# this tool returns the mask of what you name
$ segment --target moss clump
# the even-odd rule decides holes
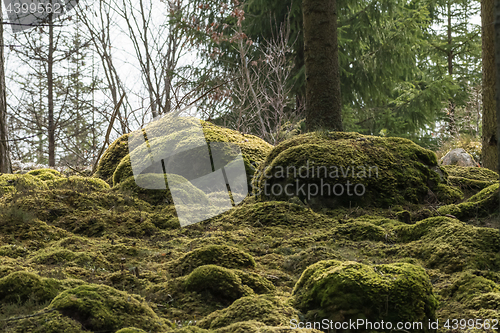
[[[389,321],[394,323],[398,321],[426,321],[435,318],[435,313],[438,303],[432,291],[432,286],[428,276],[422,268],[411,264],[403,263],[370,266],[354,262],[342,262],[335,260],[321,261],[311,266],[304,271],[293,291],[296,307],[306,313],[306,317],[313,319],[316,315],[320,318],[327,318],[332,320],[367,319],[371,321]]]
[[[442,166],[449,176],[448,179],[451,185],[459,187],[463,190],[470,192],[475,192],[483,189],[493,184],[498,181],[498,174],[491,170],[484,168],[455,166],[450,165],[448,166]]]
[[[40,179],[44,181],[54,180],[63,176],[61,174],[59,171],[53,169],[45,168],[41,168],[43,169],[38,169],[29,171],[27,174],[29,174],[35,176]]]
[[[184,143],[188,144],[194,135],[186,135],[200,127],[202,127],[205,138],[205,142],[212,143],[217,142],[234,144],[240,148],[248,177],[250,180],[255,170],[255,166],[262,162],[273,146],[261,139],[252,135],[242,134],[236,131],[214,125],[208,122],[199,120],[192,118],[177,118],[175,126],[170,124],[170,118],[166,117],[157,121],[150,123],[145,130],[148,137],[153,139],[149,140],[150,146],[157,144],[161,144],[163,141],[184,135],[186,138],[179,143],[180,147]],[[114,186],[132,175],[132,172],[129,153],[128,140],[129,137],[122,137],[120,142],[115,145],[110,146],[103,157],[103,170],[106,169],[106,174],[102,171],[98,174],[102,178],[109,174],[110,169],[114,169],[113,180]],[[116,162],[126,148],[127,153],[120,159],[119,163]],[[116,154],[113,150],[117,150]],[[127,143],[124,143],[126,138]]]
[[[242,271],[243,270],[234,270],[234,272],[241,280],[243,284],[249,287],[257,294],[263,294],[272,293],[276,288],[270,281],[263,277],[255,273]]]
[[[231,302],[243,296],[252,294],[252,290],[247,286],[243,284],[241,279],[235,274],[233,270],[213,265],[206,265],[195,268],[188,276],[184,284],[187,291],[208,292],[214,296],[222,300]]]
[[[82,324],[75,320],[65,316],[56,311],[52,311],[45,313],[46,309],[43,309],[32,317],[21,319],[17,321],[11,321],[9,327],[13,327],[7,332],[13,332],[20,333],[24,332],[37,333],[87,333],[89,332]]]
[[[141,329],[133,327],[126,327],[128,328],[124,328],[117,331],[114,333],[147,333],[147,332]]]
[[[108,184],[104,181],[98,178],[91,177],[75,176],[71,176],[67,178],[59,178],[51,181],[47,181],[47,184],[50,189],[65,189],[77,191],[87,191],[85,192],[94,191],[104,190],[110,188]]]
[[[499,184],[497,183],[482,190],[464,202],[459,204],[452,204],[438,208],[438,212],[443,215],[449,214],[461,219],[468,219],[474,217],[482,217],[497,211],[499,206]]]
[[[255,268],[255,261],[252,256],[245,252],[234,247],[223,245],[209,245],[189,252],[172,264],[173,271],[179,273],[176,275],[183,275],[191,273],[196,268],[200,266],[212,264],[228,268]]]
[[[150,174],[140,175],[139,183],[144,186],[138,186],[135,177],[132,176],[123,181],[113,188],[116,191],[132,195],[153,205],[166,205],[174,203],[168,184],[174,184],[178,190],[176,197],[177,201],[182,200],[189,202],[199,203],[201,205],[209,205],[209,202],[205,194],[184,178],[178,175],[168,174],[168,183],[166,182],[163,174]],[[166,189],[150,189],[153,188],[158,188],[158,184],[160,184]],[[176,202],[176,205],[182,205],[182,202]]]
[[[12,193],[32,191],[39,190],[44,190],[48,189],[46,183],[42,180],[30,174],[20,174],[22,175],[14,174],[0,174],[0,197],[7,193]]]
[[[382,241],[386,239],[387,232],[382,227],[366,222],[360,222],[354,221],[348,223],[336,225],[334,229],[332,234],[336,236],[349,239],[355,241],[369,240],[376,241]]]
[[[228,326],[228,325],[245,321],[255,320],[267,325],[272,326],[284,325],[285,323],[289,323],[291,319],[298,319],[298,314],[295,309],[288,305],[280,298],[266,295],[253,296],[243,297],[237,300],[226,309],[215,311],[197,323],[198,326],[208,329],[215,329]]]
[[[82,326],[91,331],[115,331],[125,327],[136,327],[148,331],[160,332],[166,330],[172,326],[172,325],[156,315],[156,314],[143,299],[138,296],[129,294],[104,285],[86,284],[67,290],[58,295],[49,305],[47,309],[54,309],[65,316],[73,319],[82,324]]]
[[[387,207],[407,202],[422,203],[429,198],[430,191],[436,190],[438,184],[445,181],[444,175],[438,166],[435,154],[406,139],[366,136],[356,133],[342,133],[336,132],[320,133],[316,132],[296,136],[276,146],[260,166],[253,180],[254,191],[260,200],[287,200],[292,196],[297,196],[315,210],[327,207],[350,206],[354,204]]]
[[[439,201],[447,204],[454,203],[463,199],[464,195],[461,190],[458,189],[454,187],[443,184],[438,184],[436,188],[436,194],[437,198]]]
[[[284,226],[291,227],[299,227],[315,225],[319,225],[324,222],[324,216],[316,213],[309,209],[299,205],[282,201],[272,201],[268,202],[259,202],[238,206],[221,216],[220,219],[225,220],[234,220],[249,224],[258,227]]]
[[[117,166],[124,157],[129,153],[128,144],[128,140],[129,134],[124,134],[114,141],[106,150],[99,161],[94,177],[102,179],[111,185],[113,184],[112,179],[113,174]]]
[[[433,217],[418,222],[414,225],[395,227],[396,241],[407,243],[400,248],[398,252],[402,255],[419,258],[425,261],[428,267],[440,269],[448,273],[456,272],[467,268],[484,269],[495,269],[500,266],[500,259],[498,255],[500,248],[500,237],[497,230],[490,228],[485,228],[472,226],[458,220],[446,217]]]
[[[51,278],[42,278],[36,274],[24,271],[16,271],[0,279],[0,302],[10,303],[11,302],[25,302],[29,299],[33,301],[42,303],[51,300],[60,293],[63,289],[83,283],[82,281],[76,280],[62,280],[62,281]]]
[[[61,238],[69,236],[68,232],[62,229],[47,224],[47,223],[36,218],[32,215],[28,208],[24,209],[13,206],[2,207],[0,203],[0,219],[3,223],[0,223],[0,240],[8,243],[14,240],[23,241],[30,241],[32,246],[42,246],[47,242],[53,240],[57,240]]]
[[[269,326],[261,322],[254,320],[249,321],[238,322],[222,328],[217,329],[217,333],[245,333],[249,332],[256,333],[286,333],[290,332],[299,333],[323,333],[321,330],[308,328],[296,328],[293,326],[281,326]]]
[[[84,267],[97,267],[101,269],[109,269],[110,265],[100,252],[93,254],[86,252],[74,252],[70,250],[62,248],[52,248],[48,249],[43,249],[38,251],[31,260],[32,263],[47,265],[66,265]]]

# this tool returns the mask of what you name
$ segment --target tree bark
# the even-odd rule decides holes
[[[483,75],[483,123],[482,144],[483,166],[494,171],[498,171],[498,147],[496,107],[495,94],[496,89],[495,66],[494,27],[494,0],[482,0],[481,5],[482,37],[482,61],[483,65],[482,69]]]
[[[49,160],[49,166],[54,168],[55,164],[55,135],[54,112],[53,89],[53,55],[54,51],[53,34],[53,28],[52,13],[49,16],[49,39],[48,64],[48,70],[47,74],[48,78],[48,126]]]
[[[5,76],[4,65],[3,28],[3,24],[0,24],[0,92],[0,173],[12,173],[10,155],[8,142],[7,123],[7,114],[6,91]],[[0,17],[2,17],[2,11],[3,7],[0,3]]]
[[[496,76],[496,82],[500,82],[500,1],[496,1],[495,6],[495,26],[494,24],[495,32],[495,38]],[[497,138],[500,138],[500,84],[496,84],[496,112]],[[500,175],[500,145],[497,144],[497,171]]]
[[[309,131],[324,129],[343,131],[341,109],[340,78],[338,53],[337,30],[337,15],[336,0],[303,0],[302,4],[303,8],[304,49],[306,80],[306,123]]]

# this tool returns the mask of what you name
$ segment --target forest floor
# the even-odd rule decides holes
[[[474,329],[493,330],[500,328],[500,218],[498,214],[498,174],[476,168],[445,167],[447,187],[439,186],[440,200],[402,201],[389,206],[370,204],[312,207],[306,202],[249,195],[236,207],[199,223],[181,227],[174,206],[164,201],[170,194],[166,192],[134,191],[111,181],[111,171],[101,172],[101,178],[74,176],[66,177],[50,169],[35,170],[23,175],[0,175],[0,332],[218,332],[334,332],[335,323],[364,320],[407,324],[422,323],[422,327],[402,327],[399,331],[469,332]],[[103,159],[112,162],[114,175],[128,154],[118,151],[119,158],[111,156],[116,144]],[[270,163],[281,147],[263,147],[265,151],[260,165]],[[392,331],[388,327],[368,329],[362,325],[351,331]],[[383,191],[376,190],[372,200],[384,199]],[[361,140],[357,136],[335,140]],[[297,140],[304,147],[304,136]],[[379,141],[372,140],[375,150]]]

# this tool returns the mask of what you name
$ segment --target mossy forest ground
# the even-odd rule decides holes
[[[0,175],[0,332],[219,332],[321,332],[313,329],[295,329],[291,322],[305,325],[325,319],[337,322],[360,319],[381,322],[423,322],[423,327],[405,331],[434,331],[426,325],[439,319],[439,332],[458,332],[500,329],[500,287],[500,246],[498,206],[498,174],[481,168],[443,167],[438,165],[435,154],[405,139],[372,137],[351,133],[312,133],[295,136],[273,148],[260,139],[201,122],[208,141],[233,142],[240,146],[249,178],[255,188],[263,188],[266,182],[283,185],[293,180],[273,175],[264,178],[266,168],[290,165],[300,166],[313,159],[318,165],[341,166],[378,165],[379,177],[351,180],[365,183],[366,193],[355,200],[347,196],[309,199],[251,194],[238,206],[218,216],[181,228],[168,190],[146,190],[134,187],[126,136],[114,142],[101,159],[97,173],[91,177],[65,175],[50,169],[35,170],[23,175]],[[317,326],[326,333],[335,330]],[[371,330],[360,326],[356,331]],[[370,331],[391,331],[381,328]]]

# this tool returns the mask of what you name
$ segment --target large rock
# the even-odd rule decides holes
[[[207,142],[226,142],[235,144],[240,147],[246,171],[250,179],[254,172],[257,165],[261,163],[272,149],[272,145],[255,136],[247,134],[242,134],[236,131],[214,125],[206,121],[189,119],[185,121],[189,125],[193,120],[200,123]],[[130,162],[128,141],[130,134],[125,134],[112,143],[103,155],[99,162],[95,176],[100,178],[115,186],[133,175]],[[161,119],[149,125],[147,131],[150,136],[160,139],[163,133],[167,136],[168,130],[168,124],[167,120]]]
[[[335,321],[354,321],[363,319],[372,322],[390,322],[394,325],[398,322],[419,321],[424,323],[423,331],[427,331],[426,322],[435,319],[435,313],[438,303],[433,293],[429,277],[421,267],[406,263],[401,263],[377,265],[367,265],[355,262],[343,262],[335,260],[319,261],[305,270],[294,288],[295,305],[300,310],[310,319],[317,318],[324,318]],[[375,331],[390,331],[387,326]],[[373,331],[365,327],[358,327],[358,330]]]
[[[357,133],[328,132],[326,133],[310,133],[296,136],[276,146],[260,166],[253,180],[253,189],[259,200],[288,200],[297,197],[314,209],[344,206],[368,205],[380,207],[409,203],[423,203],[434,198],[443,198],[450,203],[462,195],[456,191],[451,191],[446,184],[446,175],[437,164],[436,156],[432,151],[425,149],[406,139],[400,138],[386,138],[362,135]]]
[[[456,148],[447,153],[442,159],[441,162],[442,165],[455,165],[465,167],[475,167],[478,165],[477,164],[474,160],[471,155],[466,152],[463,148]]]

